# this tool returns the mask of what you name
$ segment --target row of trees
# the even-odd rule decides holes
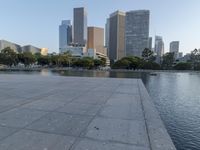
[[[191,51],[190,55],[190,59],[188,61],[184,62],[179,62],[179,60],[175,60],[174,57],[174,53],[167,53],[163,56],[162,67],[163,69],[167,69],[184,70],[200,70],[200,50],[196,49],[192,51]]]
[[[132,56],[127,56],[129,57],[125,57],[119,60],[112,65],[112,68],[115,69],[128,69],[132,70],[141,69],[146,69],[157,70],[161,69],[160,65],[155,62],[149,61],[147,61],[141,58]]]
[[[154,54],[150,49],[146,48],[145,48],[142,54],[142,58],[138,57],[132,56],[125,57],[119,60],[112,65],[112,68],[115,69],[129,69],[133,70],[140,69],[150,69],[157,70],[161,69],[161,66],[157,63],[155,62],[156,58],[154,55]]]
[[[33,55],[33,54],[29,52],[17,53],[13,50],[8,47],[0,51],[0,64],[3,64],[9,66],[16,66],[19,64],[24,64],[26,67],[34,64],[35,65],[45,66],[50,67],[74,67],[90,69],[95,69],[100,67],[104,67],[106,64],[106,59],[94,59],[89,57],[77,58],[71,57],[73,56],[69,53],[59,54],[58,55],[54,54],[43,56],[39,53]],[[111,67],[114,69],[133,69],[131,70],[140,69],[145,69],[160,70],[158,69],[171,70],[173,69],[178,70],[200,70],[200,49],[198,50],[196,49],[191,52],[190,59],[188,62],[179,62],[175,60],[174,53],[166,53],[161,59],[161,64],[156,63],[156,57],[153,52],[149,49],[145,48],[142,54],[142,58],[131,56],[125,57],[121,59],[114,63]]]
[[[115,69],[142,69],[161,70],[159,69],[168,70],[200,70],[200,48],[199,50],[195,49],[195,50],[191,52],[191,56],[189,61],[187,62],[180,62],[177,60],[175,60],[174,53],[167,52],[169,53],[164,54],[162,58],[160,58],[161,62],[160,64],[156,63],[156,57],[153,52],[153,51],[149,50],[151,49],[145,48],[142,54],[142,58],[137,57],[133,56],[125,57],[119,60],[112,65],[112,68]]]
[[[27,52],[17,54],[16,52],[8,47],[8,48],[3,49],[0,54],[0,64],[2,64],[10,66],[15,66],[19,64],[20,63],[22,63],[27,66],[28,65],[29,65],[35,62],[35,59],[31,53]]]
[[[12,66],[16,66],[19,64],[24,64],[26,67],[32,65],[36,65],[52,67],[80,67],[88,69],[96,68],[105,66],[106,64],[106,59],[94,59],[89,57],[77,58],[73,58],[71,54],[67,52],[68,53],[61,54],[55,55],[57,54],[46,55],[48,56],[43,56],[39,53],[33,54],[30,52],[17,53],[13,50],[8,47],[2,50],[1,49],[0,58],[0,64],[6,65],[11,67]]]

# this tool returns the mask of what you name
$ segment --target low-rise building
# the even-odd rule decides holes
[[[82,57],[86,52],[86,47],[72,46],[68,46],[67,48],[62,50],[61,53],[70,52],[73,57]]]
[[[46,56],[48,55],[48,49],[46,48],[42,48],[41,51],[41,55]]]
[[[106,54],[98,52],[98,51],[95,50],[97,49],[88,49],[87,54],[86,52],[86,56],[91,57],[95,59],[102,59],[102,58],[106,59],[106,66],[110,66],[110,61]]]
[[[17,44],[4,40],[0,40],[0,53],[1,51],[2,50],[8,47],[9,47],[15,51],[16,53],[27,52],[31,52],[32,54],[41,53],[41,55],[48,55],[48,49],[46,48],[41,48],[43,49],[30,45],[23,46],[23,47]]]
[[[0,40],[0,51],[8,47],[9,47],[15,51],[17,53],[21,52],[22,50],[20,45],[14,43],[4,40]]]
[[[27,45],[22,47],[22,52],[31,52],[32,54],[41,53],[41,49],[31,45]]]

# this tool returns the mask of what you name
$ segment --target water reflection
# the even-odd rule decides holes
[[[121,71],[73,71],[67,70],[69,71],[54,71],[55,74],[58,74],[64,76],[73,76],[90,77],[103,77],[120,78],[142,78],[146,74],[148,73],[137,72],[125,71],[127,72]]]
[[[200,90],[200,85],[199,87],[200,79],[200,74],[196,73],[158,73],[158,76],[154,77],[151,76],[149,82],[145,83],[148,90],[150,94],[153,99],[156,106],[159,111],[164,122],[178,150],[199,150],[200,148]]]

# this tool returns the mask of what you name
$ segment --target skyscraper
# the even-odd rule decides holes
[[[178,57],[179,53],[179,41],[172,41],[170,44],[170,52],[173,52],[174,54],[175,59],[177,59],[179,56]]]
[[[157,63],[160,63],[161,62],[161,58],[164,54],[164,44],[163,40],[161,36],[155,36],[155,46],[154,51],[157,55],[157,60],[156,58]]]
[[[148,42],[148,47],[151,51],[152,49],[152,37],[149,37]]]
[[[106,22],[105,29],[105,45],[108,50],[109,47],[109,29],[110,23],[108,22],[110,22],[108,17]],[[107,56],[109,56],[109,54],[107,50]]]
[[[74,44],[77,44],[81,46],[85,46],[87,42],[87,13],[85,9],[86,8],[80,7],[82,8],[74,8],[74,20],[73,27],[74,31],[73,29],[74,40]]]
[[[88,38],[87,45],[87,49],[95,49],[97,53],[98,52],[106,55],[106,49],[104,47],[104,30],[103,28],[95,27],[88,27]]]
[[[110,15],[109,22],[109,46],[108,50],[109,52],[109,56],[110,60],[116,60],[120,59],[125,56],[124,40],[125,26],[125,14],[124,12],[116,11]]]
[[[148,10],[137,10],[135,11],[130,11],[126,13],[125,26],[125,46],[126,56],[134,55],[135,56],[141,57],[142,55],[143,50],[149,46],[148,44],[149,36],[149,23],[150,11]]]
[[[66,51],[66,49],[72,42],[72,28],[71,21],[69,20],[63,20],[60,26],[59,27],[59,52],[61,53],[65,51]]]

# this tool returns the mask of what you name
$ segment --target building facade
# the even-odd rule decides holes
[[[102,58],[106,59],[106,66],[110,66],[110,61],[108,57],[106,57],[108,56],[104,54],[96,51],[95,49],[88,49],[86,55],[84,56],[91,57],[94,59],[102,59]]]
[[[149,37],[148,42],[148,48],[153,51],[152,44],[152,37]]]
[[[174,54],[175,59],[178,59],[179,55],[178,57],[179,53],[179,41],[172,41],[170,44],[170,52],[173,52]]]
[[[88,27],[88,34],[87,49],[96,49],[96,53],[97,52],[107,55],[106,48],[104,46],[104,30],[103,28],[95,27]]]
[[[107,49],[107,56],[109,56],[108,50],[109,48],[109,30],[110,24],[110,20],[111,19],[107,18],[105,28],[105,46]]]
[[[65,52],[64,50],[63,53],[66,52],[70,52],[73,57],[83,57],[86,52],[86,48],[81,46],[82,47],[78,46],[68,46]]]
[[[46,56],[48,55],[48,48],[41,48],[41,55]]]
[[[178,59],[182,58],[183,56],[183,52],[179,52],[178,55]]]
[[[156,54],[156,59],[157,63],[161,63],[162,57],[164,54],[164,45],[163,38],[160,36],[155,36],[155,44],[154,51]]]
[[[21,52],[22,50],[21,46],[17,44],[4,40],[0,40],[0,51],[8,47],[9,47],[15,51],[17,53]]]
[[[71,21],[69,20],[63,20],[60,26],[59,27],[59,51],[61,54],[63,50],[64,51],[72,42],[72,28]]]
[[[31,45],[27,45],[22,47],[22,52],[31,52],[32,54],[41,53],[41,49]]]
[[[120,59],[125,56],[125,42],[124,38],[125,34],[125,13],[120,11],[116,11],[110,15],[109,22],[109,44],[108,51],[109,58],[111,61],[115,61]]]
[[[74,17],[73,30],[73,34],[74,38],[73,41],[75,44],[79,44],[81,46],[86,46],[87,42],[87,13],[85,9],[86,8],[80,7],[82,8],[74,8]]]
[[[144,49],[149,47],[148,42],[149,44],[149,23],[150,11],[148,10],[137,10],[135,11],[130,11],[126,13],[125,26],[125,48],[126,56],[136,56],[141,57]]]

